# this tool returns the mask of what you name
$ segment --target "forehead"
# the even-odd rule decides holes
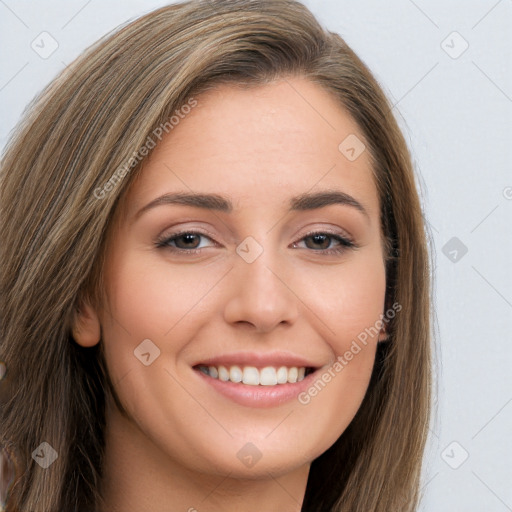
[[[231,196],[236,207],[271,207],[277,203],[283,204],[286,198],[310,191],[337,189],[358,197],[370,214],[378,212],[378,199],[368,151],[364,149],[363,135],[353,119],[333,96],[318,85],[302,78],[286,78],[270,84],[243,88],[235,84],[225,84],[196,96],[197,105],[176,124],[157,144],[129,191],[130,203],[134,210],[161,193],[172,191],[216,193]],[[357,152],[347,153],[347,144]]]

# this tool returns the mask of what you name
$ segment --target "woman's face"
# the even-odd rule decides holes
[[[379,215],[379,201],[368,155],[357,125],[322,88],[303,79],[294,78],[251,89],[225,85],[196,97],[197,104],[157,145],[136,181],[132,184],[113,237],[105,269],[108,310],[98,311],[108,369],[118,396],[128,414],[132,439],[187,470],[252,477],[282,474],[306,466],[335,442],[356,414],[369,384],[378,336],[374,328],[384,312],[385,274]],[[118,411],[110,410],[111,425],[120,425]],[[371,333],[362,344],[360,333]]]

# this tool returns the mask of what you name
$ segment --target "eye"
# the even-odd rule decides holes
[[[306,248],[322,254],[335,254],[344,252],[347,248],[354,248],[355,244],[351,240],[344,236],[326,232],[313,232],[308,234],[299,241],[300,242],[304,241]],[[292,245],[297,248],[299,243],[295,243]]]
[[[210,237],[200,232],[192,231],[183,231],[185,232],[176,233],[170,236],[166,236],[156,241],[156,246],[160,248],[167,248],[173,251],[180,252],[199,252],[206,246],[201,245],[201,238],[203,238],[212,241],[214,246],[216,244]]]

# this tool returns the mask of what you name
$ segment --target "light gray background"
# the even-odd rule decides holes
[[[340,33],[375,74],[392,102],[414,158],[425,211],[432,234],[431,249],[435,264],[435,297],[438,373],[438,412],[432,427],[424,475],[424,498],[421,511],[512,512],[512,271],[512,0],[453,1],[401,0],[312,0],[305,2],[329,29]],[[22,0],[0,0],[0,105],[1,109],[0,146],[4,146],[9,133],[32,97],[86,47],[119,24],[169,2],[153,0],[57,0],[41,2]],[[44,60],[31,47],[31,43],[43,45],[40,35],[45,30],[59,43],[55,52]]]

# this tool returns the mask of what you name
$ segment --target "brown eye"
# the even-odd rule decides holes
[[[303,238],[306,242],[306,246],[311,249],[319,249],[323,250],[328,249],[331,242],[332,237],[326,234],[316,234]],[[312,245],[307,243],[308,240],[312,241]]]
[[[196,234],[192,233],[185,233],[173,238],[177,248],[188,249],[196,249],[200,243],[200,239],[201,235]]]
[[[345,250],[356,247],[355,243],[341,235],[325,232],[318,232],[316,233],[311,233],[302,238],[299,242],[293,244],[293,247],[310,249],[323,255],[342,254]]]
[[[177,233],[163,237],[155,242],[156,246],[159,248],[165,248],[174,251],[181,251],[185,253],[188,251],[200,251],[204,248],[210,247],[216,243],[208,236],[200,232],[195,232],[187,231],[185,232]],[[208,241],[212,243],[208,246]]]

